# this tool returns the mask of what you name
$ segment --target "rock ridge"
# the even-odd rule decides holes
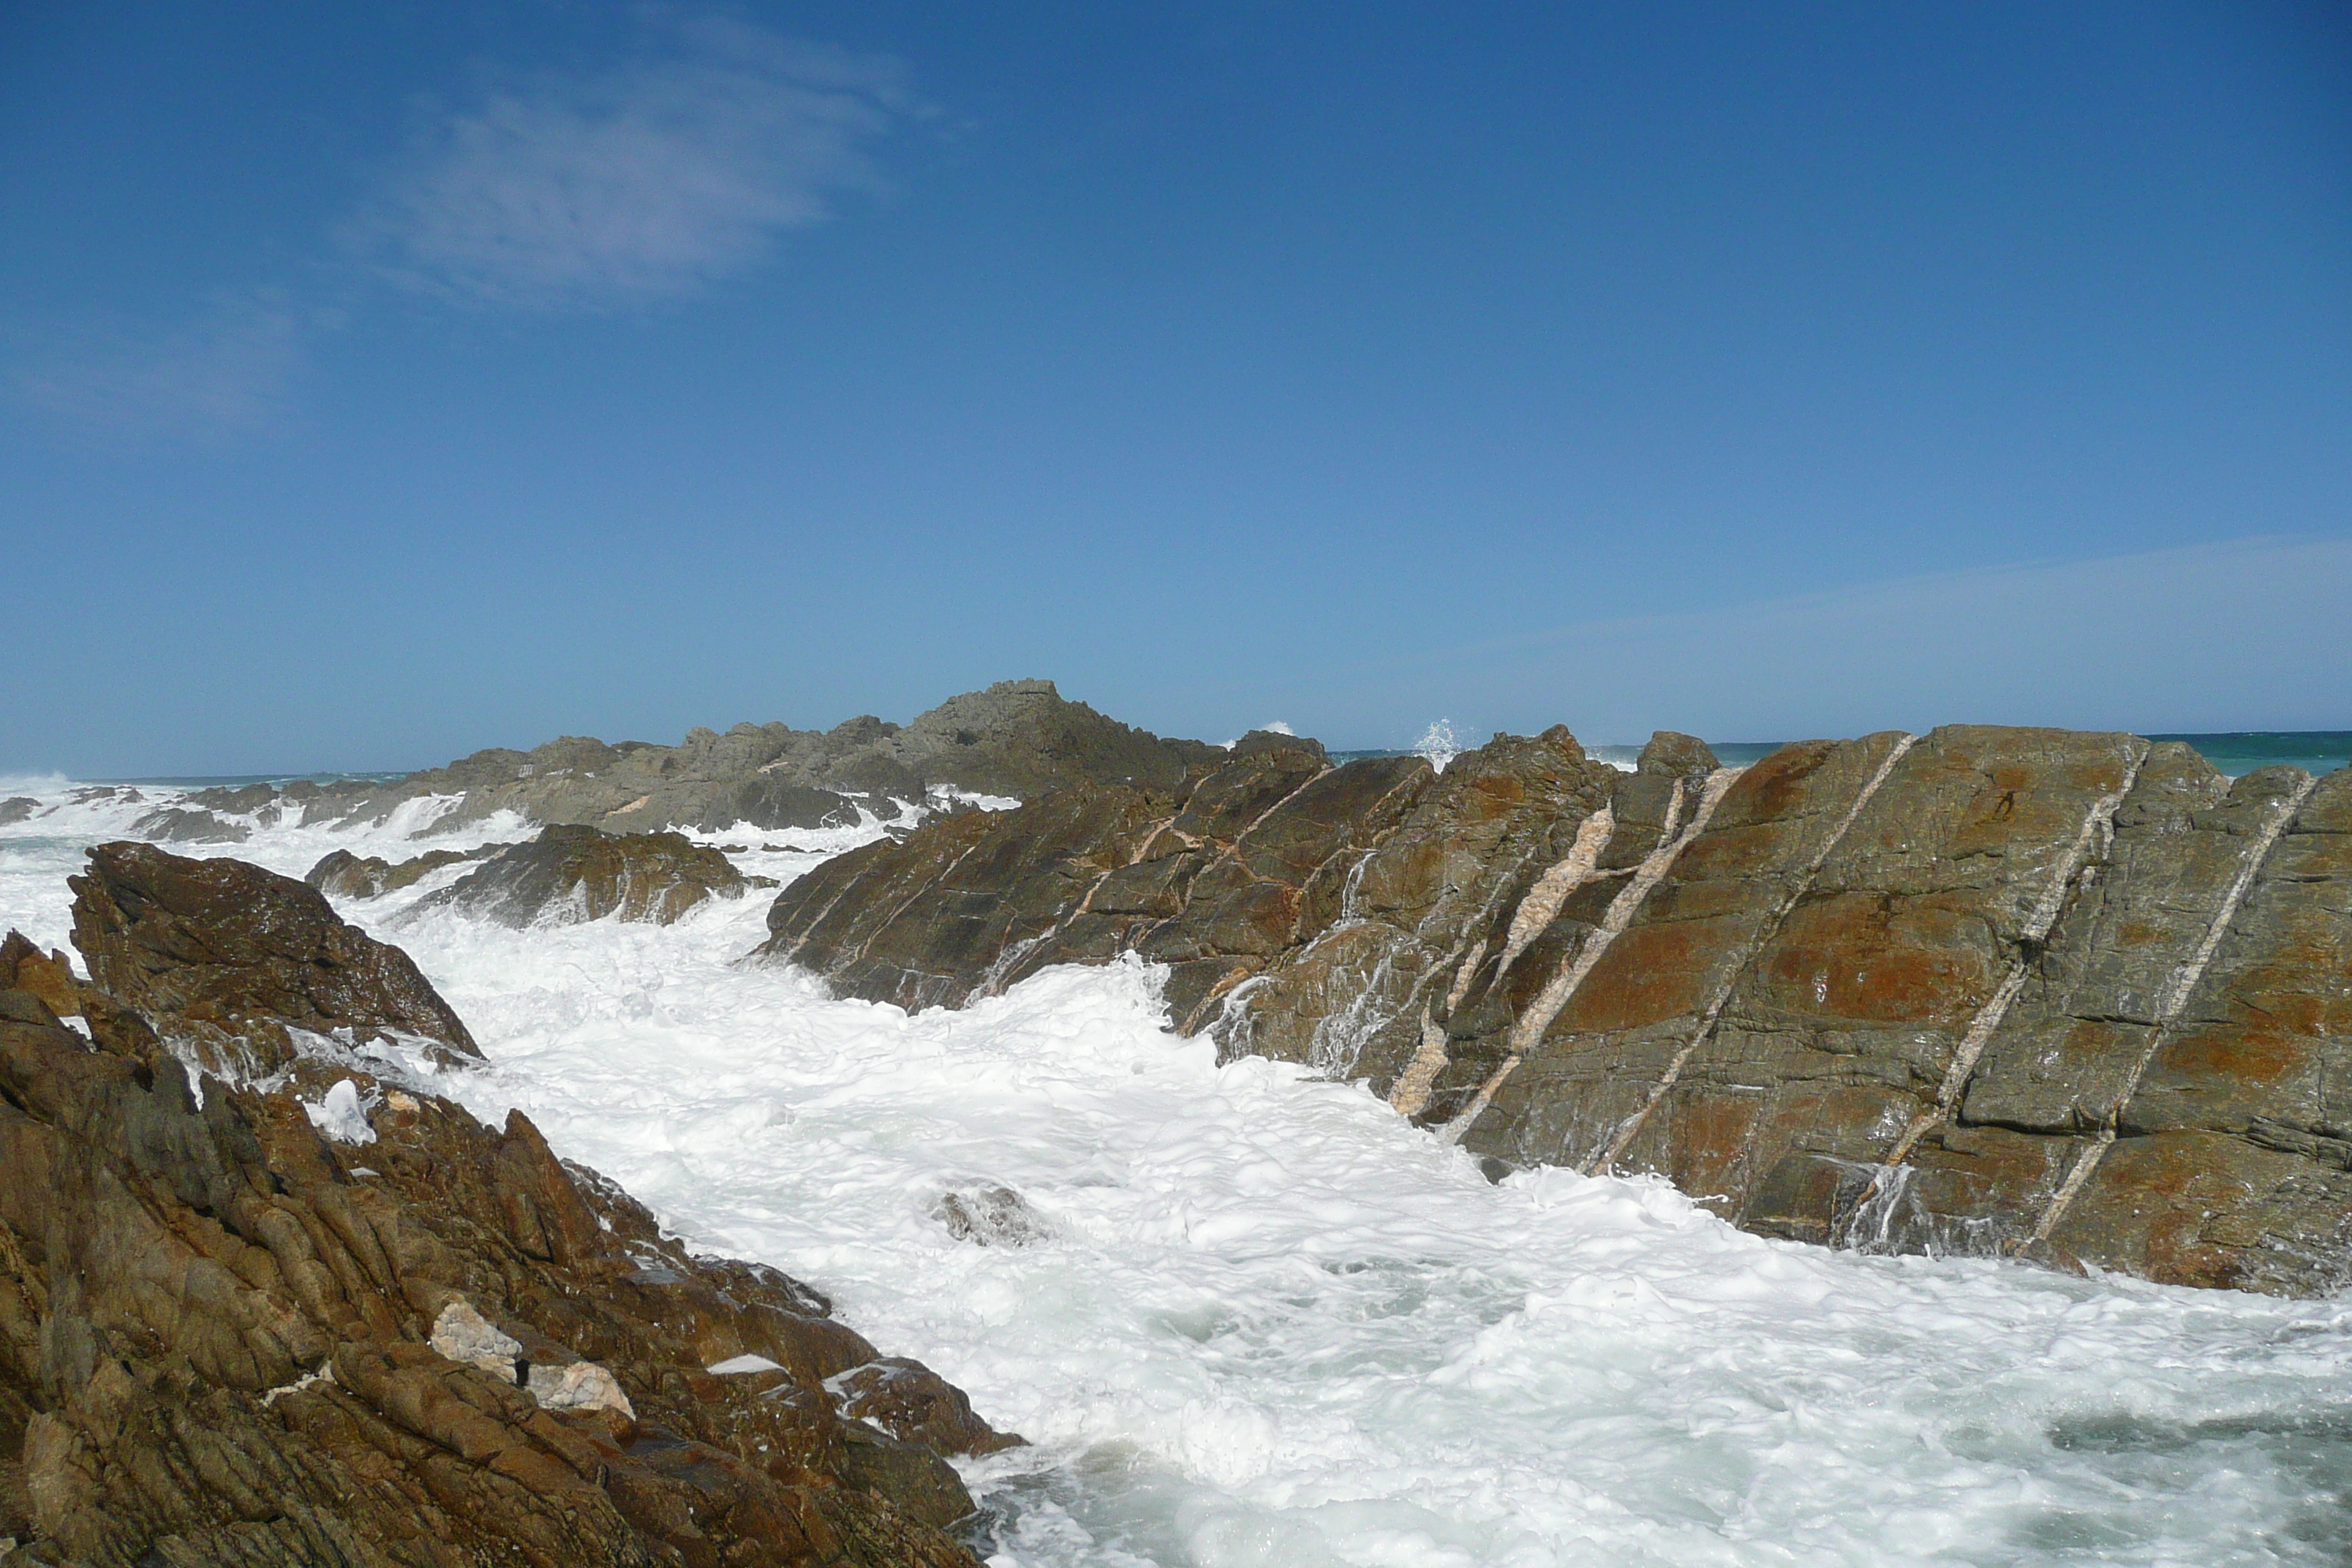
[[[1591,761],[1565,729],[1496,740],[1435,771],[1417,758],[1370,758],[1339,767],[1295,742],[1223,757],[1169,788],[1088,784],[999,814],[939,822],[830,861],[778,896],[762,955],[808,968],[841,993],[915,1006],[963,1005],[1053,963],[1104,963],[1127,952],[1168,964],[1171,1021],[1233,1055],[1266,1054],[1355,1079],[1503,1172],[1528,1165],[1657,1173],[1746,1229],[1838,1247],[2021,1258],[2195,1285],[2319,1295],[2352,1281],[2352,1126],[2339,1085],[2352,1080],[2352,775],[2272,768],[2230,782],[2185,745],[2112,733],[1964,725],[1790,745],[1746,768],[1724,768],[1702,742],[1661,731],[1630,773]]]
[[[771,830],[856,826],[869,817],[894,819],[901,804],[943,811],[967,809],[972,798],[1028,800],[1076,783],[1167,789],[1225,752],[1202,742],[1160,738],[1063,698],[1052,681],[1021,679],[952,697],[902,726],[866,714],[821,731],[776,724],[738,724],[724,733],[696,727],[676,746],[563,736],[527,752],[496,747],[389,782],[299,783],[207,789],[140,816],[132,831],[152,842],[242,843],[253,828],[289,819],[304,826],[385,824],[405,809],[421,837],[455,831],[508,811],[534,826],[592,826],[616,835],[670,829],[712,831],[741,824]]]

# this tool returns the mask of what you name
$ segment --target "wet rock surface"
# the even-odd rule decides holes
[[[347,850],[335,850],[321,858],[305,874],[304,882],[332,898],[352,900],[369,899],[410,887],[446,866],[484,859],[509,847],[504,845],[490,845],[469,850],[436,849],[395,863],[380,857],[361,858]]]
[[[428,1044],[453,1059],[479,1055],[463,1023],[399,948],[376,941],[336,915],[322,895],[303,883],[231,858],[185,858],[142,843],[117,842],[92,849],[86,874],[72,879],[74,942],[85,958],[96,993],[190,1049],[213,1071],[259,1075],[277,1070],[301,1053],[291,1030],[354,1044],[404,1037]]]
[[[667,832],[614,835],[591,826],[562,825],[549,826],[530,842],[500,847],[483,856],[450,857],[448,860],[480,858],[484,864],[449,887],[427,897],[418,908],[447,907],[518,929],[541,923],[571,923],[614,916],[622,920],[667,924],[711,897],[741,897],[757,886],[775,886],[772,880],[745,877],[719,848],[697,845],[679,833]],[[404,875],[406,866],[386,875]]]
[[[1234,1054],[1264,1053],[1364,1079],[1396,1107],[1505,1170],[1536,1163],[1659,1173],[1746,1228],[1834,1246],[2030,1258],[2181,1282],[2311,1295],[2352,1282],[2352,1133],[2339,1086],[2352,1071],[2352,774],[2269,769],[2231,784],[2187,748],[2122,734],[1961,726],[1790,745],[1745,769],[1726,768],[1695,738],[1660,732],[1630,774],[1591,762],[1566,731],[1497,739],[1436,773],[1412,757],[1329,766],[1317,748],[1268,746],[1193,772],[1171,789],[1073,787],[1003,815],[940,822],[826,864],[778,898],[762,952],[822,974],[841,993],[914,1005],[960,1005],[1053,962],[1104,963],[1129,952],[1168,963],[1171,1020]]]
[[[251,1024],[265,996],[305,1009],[283,1023],[314,1027],[319,997],[268,983],[284,953],[338,954],[381,979],[395,950],[320,931],[316,891],[229,862],[185,863],[142,845],[95,850],[76,911],[92,980],[76,984],[89,1037],[66,1027],[25,973],[52,960],[13,933],[0,951],[0,1530],[26,1563],[131,1568],[159,1564],[929,1564],[971,1568],[971,1556],[944,1532],[971,1505],[945,1456],[1006,1447],[958,1393],[916,1363],[889,1358],[829,1316],[821,1294],[768,1268],[689,1256],[611,1182],[559,1162],[520,1112],[495,1130],[419,1088],[310,1056],[293,1059],[268,1092],[206,1077],[200,1100],[166,1039],[195,1008]],[[404,1017],[447,1012],[427,987]]]

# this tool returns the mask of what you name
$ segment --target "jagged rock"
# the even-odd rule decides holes
[[[362,1148],[322,1139],[307,1113],[306,1060],[274,1094],[208,1080],[203,1099],[121,996],[91,1010],[91,1040],[64,1028],[34,993],[0,984],[0,1530],[27,1563],[91,1566],[552,1563],[975,1566],[940,1529],[971,1506],[943,1454],[985,1451],[1004,1442],[919,1363],[890,1362],[773,1270],[690,1258],[612,1184],[563,1168],[519,1111],[498,1131],[436,1096],[370,1083],[376,1141]],[[196,970],[251,940],[234,907],[215,901],[181,914],[177,960]],[[880,1365],[897,1369],[866,1394],[877,1422],[841,1415],[826,1381]],[[174,994],[157,948],[139,995]],[[755,1374],[719,1377],[704,1369],[748,1359]]]
[[[1188,1025],[1239,985],[1308,941],[1339,911],[1346,859],[1398,818],[1433,773],[1418,758],[1369,760],[1332,769],[1318,747],[1254,751],[1168,794],[1129,787],[1071,786],[1011,812],[950,818],[919,829],[902,843],[877,843],[826,863],[787,888],[769,914],[771,939],[760,951],[823,973],[841,993],[915,1006],[961,1004],[974,994],[993,994],[1050,963],[1105,961],[1128,950],[1172,965],[1166,993]]]
[[[828,1378],[824,1386],[841,1399],[841,1413],[846,1417],[869,1423],[903,1442],[920,1445],[942,1453],[982,1455],[1023,1446],[1024,1440],[1013,1434],[997,1432],[973,1412],[968,1396],[916,1360],[894,1357],[869,1363]]]
[[[501,847],[478,869],[424,901],[420,908],[446,907],[520,929],[537,923],[572,923],[616,915],[621,920],[668,924],[710,897],[742,897],[753,885],[718,849],[698,846],[675,832],[611,835],[589,826],[562,825],[546,827],[534,840]]]
[[[446,866],[486,858],[509,847],[505,845],[490,845],[465,851],[440,849],[395,863],[378,857],[361,858],[347,850],[331,851],[305,874],[304,882],[331,898],[357,900],[372,898],[412,886]]]
[[[589,825],[621,833],[677,827],[716,832],[740,823],[769,830],[856,826],[868,815],[887,819],[898,814],[894,801],[922,805],[942,790],[1026,799],[1079,782],[1173,791],[1188,774],[1223,759],[1223,752],[1201,742],[1161,739],[1064,700],[1049,680],[1008,681],[951,699],[902,727],[866,715],[823,731],[741,723],[724,734],[697,727],[676,747],[565,736],[529,752],[493,748],[388,784],[292,785],[278,798],[302,806],[303,823],[382,821],[404,803],[431,795],[460,795],[457,807],[435,818],[425,832],[453,830],[508,809],[541,824]]]
[[[172,806],[161,808],[135,819],[131,829],[152,842],[218,844],[245,842],[252,831],[247,825],[225,821],[209,811]]]
[[[0,826],[9,826],[28,820],[40,807],[39,801],[32,797],[16,796],[0,801]]]
[[[406,1037],[463,1058],[479,1055],[463,1024],[400,949],[376,941],[337,917],[322,895],[302,883],[231,858],[190,859],[141,844],[116,841],[90,850],[88,873],[72,879],[74,940],[88,963],[94,988],[188,1046],[214,1070],[274,1071],[298,1054],[289,1028],[354,1042]]]
[[[214,812],[226,812],[244,815],[258,813],[273,805],[277,802],[278,791],[266,782],[242,786],[215,786],[195,791],[187,797],[194,805]]]
[[[1420,1005],[1441,968],[1458,965],[1520,884],[1565,850],[1579,824],[1623,774],[1589,759],[1563,728],[1529,742],[1507,737],[1456,758],[1442,776],[1417,757],[1365,759],[1334,769],[1318,745],[1270,736],[1178,793],[1070,789],[1013,812],[928,825],[898,845],[877,844],[824,864],[787,889],[772,910],[766,955],[802,963],[845,994],[910,1005],[958,1005],[976,992],[992,994],[1052,963],[1103,962],[1128,951],[1171,966],[1164,994],[1186,1032],[1212,1026],[1231,1055],[1262,1051],[1349,1071],[1362,1064],[1383,1088],[1405,1069],[1418,1049]]]
[[[0,942],[0,989],[16,988],[35,994],[58,1017],[80,1016],[83,1009],[82,989],[64,952],[55,951],[44,955],[22,932],[11,929]]]
[[[1102,963],[1129,951],[1170,963],[1171,1017],[1184,1033],[1365,1079],[1401,1110],[1461,1142],[1498,1171],[1538,1163],[1658,1172],[1745,1227],[1831,1245],[2027,1257],[2195,1284],[2319,1294],[2352,1280],[2352,1138],[2330,1088],[2352,1072],[2352,776],[2270,769],[2229,784],[2187,748],[2116,734],[1963,726],[1789,746],[1748,769],[1727,769],[1695,738],[1661,731],[1630,773],[1590,763],[1564,730],[1463,752],[1441,776],[1407,759],[1324,771],[1314,753],[1260,751],[1176,790],[1069,792],[988,819],[943,821],[824,865],[778,898],[764,953],[806,966],[844,993],[912,1005],[960,1005],[1055,962]]]

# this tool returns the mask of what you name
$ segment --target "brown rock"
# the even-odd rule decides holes
[[[179,1067],[113,998],[92,1013],[96,1050],[28,990],[0,984],[0,1526],[25,1562],[55,1564],[973,1564],[939,1528],[971,1506],[941,1452],[981,1452],[1006,1442],[920,1364],[892,1360],[823,1313],[821,1297],[769,1268],[688,1257],[609,1182],[565,1170],[520,1112],[494,1131],[452,1103],[299,1060],[274,1094],[208,1080],[200,1110]],[[249,867],[175,887],[193,865],[135,845],[97,852],[79,908],[133,911],[100,975],[131,974],[140,1003],[215,994],[221,967],[304,908]],[[372,1109],[372,1143],[324,1140],[299,1100],[334,1088]],[[872,1414],[876,1426],[838,1412],[844,1396]],[[765,1368],[750,1376],[712,1374],[728,1364]]]
[[[1055,963],[1102,963],[1129,952],[1167,963],[1171,1016],[1184,1032],[1369,1079],[1401,1110],[1460,1139],[1497,1170],[1533,1163],[1660,1172],[1748,1229],[1840,1246],[2024,1257],[2185,1281],[2312,1294],[2352,1280],[2352,1123],[2341,1112],[2352,1037],[2352,780],[2269,769],[2230,784],[2187,748],[2116,734],[1963,726],[1789,746],[1748,769],[1727,769],[1695,738],[1660,731],[1628,774],[1589,764],[1565,730],[1465,752],[1439,778],[1408,758],[1328,770],[1319,751],[1254,748],[1172,792],[1066,792],[998,818],[945,822],[826,865],[777,900],[767,953],[805,964],[853,995],[953,1005]]]
[[[234,859],[188,859],[143,845],[117,841],[90,850],[89,872],[74,879],[74,940],[89,965],[93,987],[163,1035],[184,1038],[217,1071],[236,1054],[247,1070],[272,1071],[294,1056],[289,1027],[357,1042],[407,1035],[464,1058],[479,1055],[465,1026],[400,949],[374,940],[338,918],[320,894],[302,883]]]
[[[16,988],[36,995],[58,1017],[79,1016],[83,1011],[82,988],[62,950],[44,954],[18,931],[11,930],[0,943],[0,989]]]
[[[541,923],[572,923],[614,916],[622,920],[667,924],[711,897],[741,897],[751,886],[719,849],[698,846],[677,832],[613,835],[590,826],[559,825],[544,828],[535,839],[497,849],[478,869],[424,900],[419,909],[446,907],[520,929]]]
[[[332,850],[306,872],[304,881],[331,898],[355,900],[372,898],[409,887],[446,866],[487,858],[509,846],[492,845],[465,851],[438,849],[396,863],[377,857],[361,858],[347,850]]]

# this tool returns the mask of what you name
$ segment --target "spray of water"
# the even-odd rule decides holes
[[[1431,723],[1412,747],[1413,752],[1429,762],[1434,771],[1441,773],[1462,750],[1449,719],[1440,718]]]

